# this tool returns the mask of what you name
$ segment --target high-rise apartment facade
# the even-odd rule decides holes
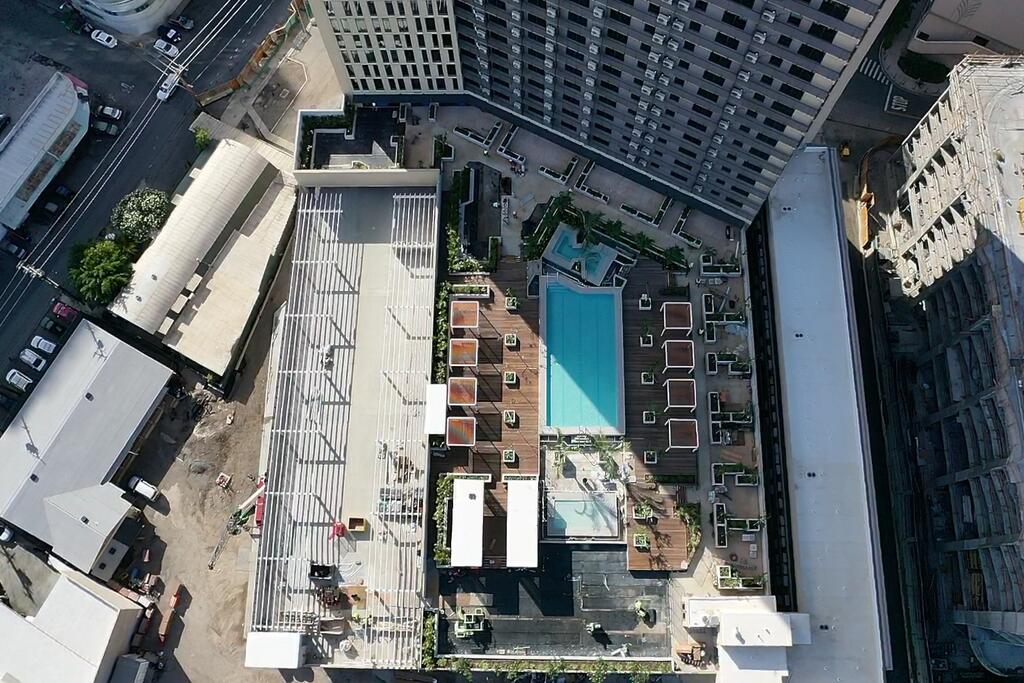
[[[611,162],[659,183],[673,194],[744,224],[752,219],[791,155],[816,133],[894,6],[893,0],[576,0],[316,0],[312,5],[344,89],[358,101],[425,95],[479,104],[574,144],[601,163]]]
[[[1007,674],[1024,664],[1024,352],[1024,314],[1019,284],[1024,280],[1024,207],[1020,172],[1024,149],[1024,58],[967,57],[951,74],[948,89],[904,142],[897,167],[903,180],[887,230],[878,237],[879,253],[899,279],[903,294],[892,302],[890,322],[899,323],[908,343],[901,349],[913,370],[906,374],[906,393],[913,398],[909,434],[922,495],[915,497],[931,539],[918,540],[919,547],[930,547],[923,573],[933,584],[924,589],[937,601],[936,623],[950,621],[968,628],[975,654],[990,669]]]

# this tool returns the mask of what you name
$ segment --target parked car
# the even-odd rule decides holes
[[[13,242],[7,240],[1,243],[0,242],[0,247],[3,251],[12,255],[19,260],[25,257],[27,250],[23,247]]]
[[[57,349],[57,344],[39,335],[34,336],[30,342],[30,347],[38,350],[48,355],[50,355]]]
[[[62,207],[57,203],[53,201],[48,201],[44,203],[42,208],[48,215],[54,216],[60,212]]]
[[[60,301],[54,301],[51,311],[61,322],[72,322],[77,319],[80,310]]]
[[[175,58],[180,54],[180,50],[176,46],[169,42],[162,39],[159,39],[155,41],[153,48],[158,52],[171,59]]]
[[[113,137],[117,136],[119,132],[119,127],[115,124],[104,121],[97,120],[92,122],[91,125],[92,129],[99,133]]]
[[[121,109],[100,103],[95,106],[93,112],[95,116],[100,117],[114,121],[118,121],[123,117],[124,111]]]
[[[165,79],[158,90],[156,96],[158,100],[165,101],[172,95],[178,84],[179,80],[179,75],[176,73],[170,73]]]
[[[46,365],[46,359],[45,359],[33,350],[29,348],[24,348],[19,355],[19,359],[33,369],[38,372],[42,371]]]
[[[115,48],[118,44],[117,39],[102,30],[96,29],[91,32],[90,37],[96,42],[108,48]]]
[[[54,188],[53,193],[58,197],[65,200],[70,200],[75,196],[76,192],[72,189],[65,185],[61,184]]]
[[[14,536],[13,530],[9,527],[4,526],[0,524],[0,543],[9,543],[13,540]]]
[[[39,325],[40,329],[53,334],[59,337],[65,333],[67,327],[48,317],[42,320]]]
[[[10,369],[5,377],[5,381],[12,387],[21,392],[25,392],[33,381],[32,379],[20,371],[15,369]]]
[[[157,32],[160,37],[173,43],[181,42],[182,36],[180,32],[169,25],[165,24],[158,27]]]
[[[128,486],[129,490],[141,496],[150,502],[154,502],[159,498],[160,493],[157,487],[138,476],[133,476],[129,479]]]
[[[193,19],[183,14],[169,20],[169,24],[184,30],[192,30],[194,27],[194,23]]]

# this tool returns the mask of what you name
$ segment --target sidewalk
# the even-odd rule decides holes
[[[946,90],[948,82],[936,84],[923,82],[905,74],[899,66],[898,61],[912,37],[913,33],[930,3],[923,0],[918,0],[911,15],[907,26],[900,33],[896,35],[890,47],[886,48],[880,45],[878,49],[878,60],[883,71],[888,79],[897,87],[912,93],[925,96],[937,97]]]

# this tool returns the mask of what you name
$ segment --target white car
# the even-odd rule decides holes
[[[159,497],[160,493],[157,487],[138,476],[133,476],[129,479],[128,486],[129,490],[141,496],[150,502],[155,502]]]
[[[117,39],[111,35],[101,30],[97,29],[91,33],[91,38],[95,41],[108,48],[115,48],[118,44]]]
[[[25,348],[20,352],[19,357],[22,361],[31,367],[34,371],[42,371],[45,367],[47,361],[41,356],[30,348]]]
[[[156,95],[157,99],[163,101],[167,100],[172,95],[178,84],[180,76],[176,73],[169,73],[161,85]]]
[[[157,39],[153,46],[156,51],[171,59],[176,58],[180,53],[180,49],[171,43],[162,39]]]
[[[37,335],[32,338],[29,346],[51,356],[51,354],[56,350],[57,346],[55,343],[41,336]]]
[[[11,369],[5,377],[6,382],[16,389],[22,392],[26,391],[33,380],[16,369]]]
[[[0,543],[9,543],[13,540],[14,536],[14,532],[11,528],[0,525]]]

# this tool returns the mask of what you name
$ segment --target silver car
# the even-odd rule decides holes
[[[33,350],[29,348],[25,348],[19,353],[19,358],[30,367],[37,372],[41,371],[45,368],[47,361],[41,356]]]
[[[15,369],[11,369],[5,376],[5,381],[14,388],[21,392],[25,392],[33,381],[33,380],[26,375]]]

